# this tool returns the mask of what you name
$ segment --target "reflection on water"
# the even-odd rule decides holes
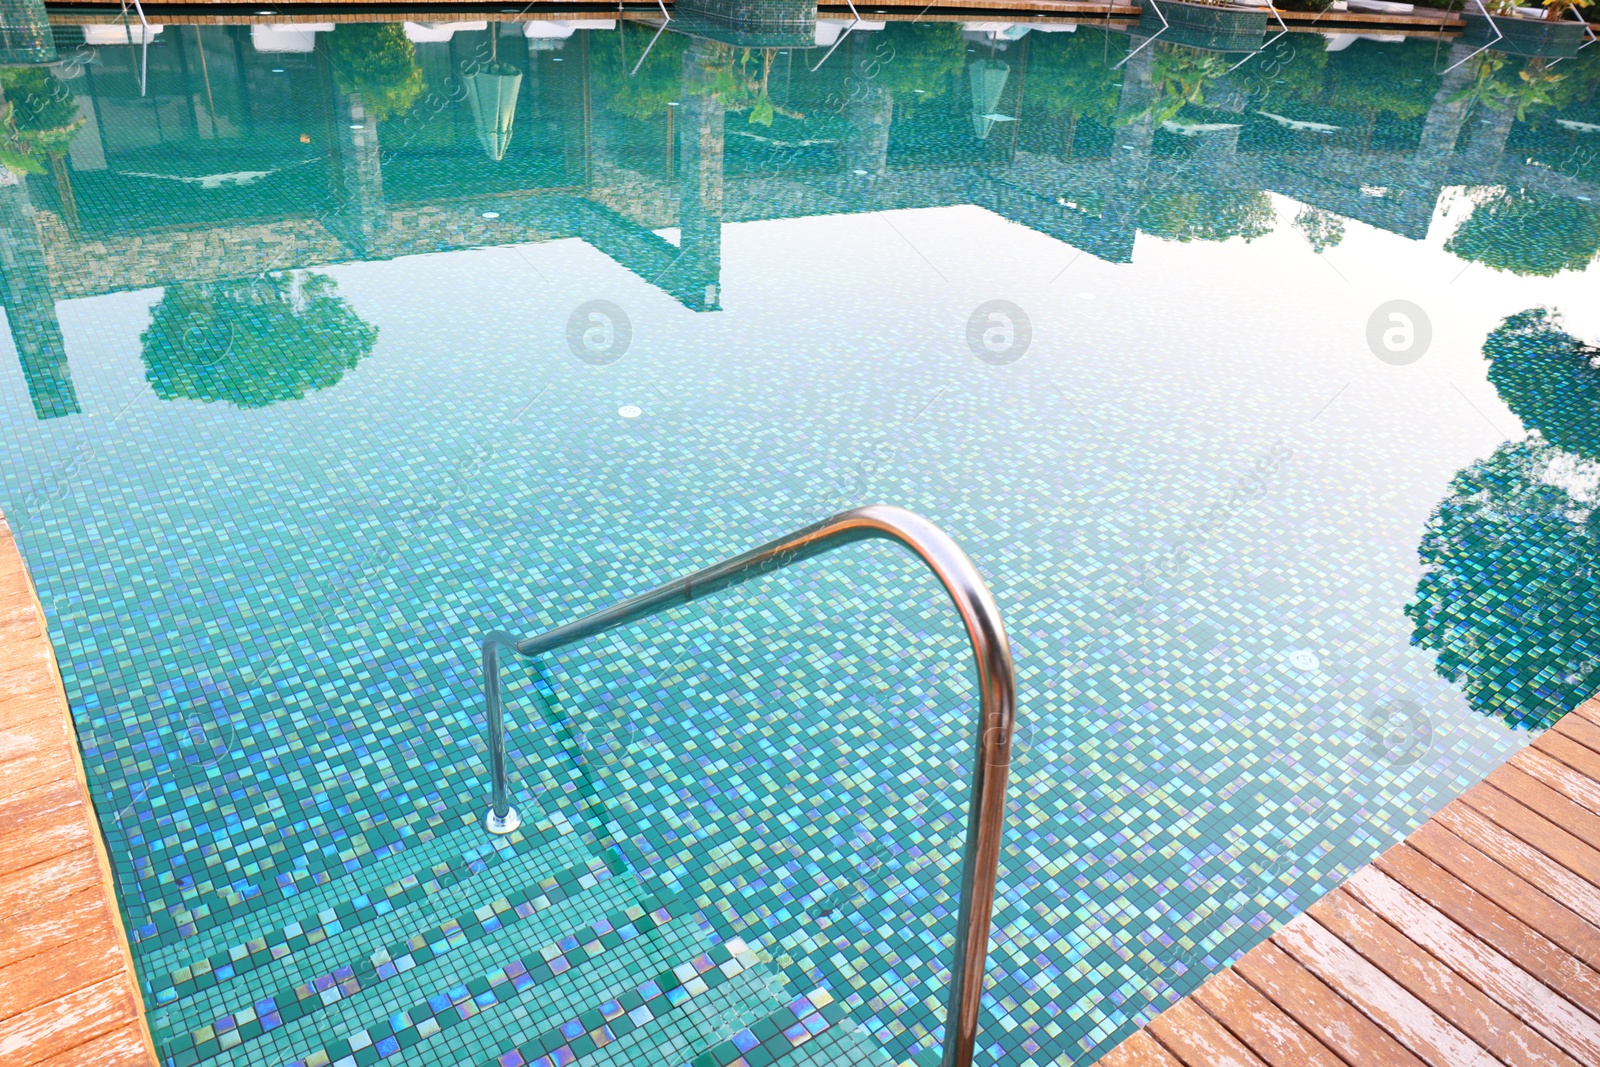
[[[152,50],[96,45],[110,28],[58,27],[56,64],[5,68],[4,194],[8,322],[41,419],[77,413],[52,298],[483,244],[577,235],[695,311],[718,309],[722,221],[972,202],[1112,262],[1129,261],[1137,232],[1180,242],[1263,237],[1275,224],[1269,190],[1304,202],[1293,223],[1319,253],[1339,245],[1348,218],[1421,239],[1445,187],[1465,184],[1471,209],[1445,245],[1460,258],[1524,276],[1582,269],[1600,251],[1598,48],[1566,62],[1513,58],[1443,41],[1292,33],[1242,62],[1232,55],[1090,26],[892,23],[841,35],[838,25],[815,24],[832,51],[733,46],[728,30],[709,37],[607,22],[376,23],[304,28],[170,26],[154,32]],[[209,233],[203,254],[173,255],[185,232]]]
[[[880,497],[924,510],[958,534],[996,586],[1018,649],[1025,718],[981,1063],[1067,1064],[1088,1058],[1266,933],[1472,780],[1591,685],[1597,374],[1578,290],[1600,246],[1600,46],[1558,64],[1508,58],[1455,40],[1293,32],[1254,52],[1218,52],[1099,23],[838,22],[790,16],[732,30],[714,0],[669,25],[613,19],[160,27],[145,52],[117,26],[55,27],[52,58],[6,70],[0,217],[6,319],[21,374],[6,379],[3,484],[57,630],[99,802],[118,852],[131,928],[179,923],[198,898],[306,884],[354,854],[481,817],[471,632],[554,621],[839,508]],[[935,1055],[955,801],[965,664],[943,603],[916,601],[890,563],[866,555],[641,631],[628,656],[590,647],[542,665],[552,713],[599,737],[591,771],[631,859],[713,895],[730,929],[759,943],[796,983],[826,981],[897,1060]],[[213,742],[169,800],[159,730],[187,736],[203,717]],[[1378,349],[1396,305],[1435,316],[1401,348]],[[1569,313],[1516,315],[1477,353],[1489,325],[1546,295]],[[105,655],[106,633],[153,645]],[[817,611],[839,625],[826,646],[814,640]]]
[[[1416,624],[1413,643],[1438,652],[1438,672],[1460,687],[1472,708],[1518,727],[1543,729],[1592,694],[1600,681],[1600,576],[1595,571],[1600,549],[1593,521],[1600,490],[1600,351],[1566,334],[1546,311],[1534,310],[1510,317],[1485,343],[1490,379],[1530,433],[1528,439],[1504,444],[1490,457],[1459,473],[1431,519],[1419,553],[1428,568],[1407,611]]]
[[[815,74],[816,49],[746,48],[641,24],[502,23],[443,26],[391,23],[261,32],[262,28],[165,26],[150,45],[147,96],[139,96],[138,49],[65,43],[54,67],[8,68],[3,79],[11,110],[4,156],[18,218],[39,206],[49,217],[17,242],[47,245],[58,289],[78,293],[177,280],[150,234],[207,225],[218,238],[209,260],[185,265],[211,278],[512,239],[579,235],[693,308],[716,309],[721,220],[972,202],[1110,261],[1128,261],[1138,231],[1178,242],[1255,238],[1272,227],[1271,191],[1305,202],[1299,223],[1316,248],[1332,248],[1345,218],[1422,238],[1444,187],[1468,185],[1473,209],[1448,244],[1459,257],[1523,275],[1582,268],[1600,248],[1600,214],[1594,206],[1597,48],[1561,64],[1504,57],[1442,40],[1350,40],[1341,35],[1289,34],[1240,65],[1236,56],[1084,25],[963,30],[960,23],[896,23],[848,34]],[[67,282],[89,241],[101,242],[122,269]],[[492,199],[501,207],[495,227],[477,226],[449,208]],[[686,234],[665,265],[658,230],[674,225]],[[269,254],[243,228],[278,238]]]
[[[284,272],[243,280],[169,286],[151,313],[151,323],[140,338],[149,381],[160,399],[224,400],[241,407],[258,407],[280,401],[303,398],[309,392],[330,387],[372,349],[378,330],[362,321],[336,292],[336,283],[329,277],[301,272]]]

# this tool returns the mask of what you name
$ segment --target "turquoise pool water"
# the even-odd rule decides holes
[[[1600,337],[1599,47],[1553,65],[1510,59],[1457,42],[1294,33],[1252,56],[1178,48],[1119,29],[947,22],[868,24],[828,47],[739,49],[700,34],[572,20],[297,29],[165,25],[148,48],[57,25],[55,65],[3,71],[13,115],[0,211],[6,250],[0,494],[46,605],[162,1054],[175,1064],[927,1063],[940,1041],[973,707],[966,641],[936,584],[896,549],[862,545],[506,672],[520,838],[490,840],[476,639],[487,628],[534,632],[862,502],[898,503],[942,524],[986,574],[1014,640],[1022,720],[978,1063],[1086,1064],[1417,824],[1595,686],[1586,555],[1597,482],[1592,365],[1575,339]]]

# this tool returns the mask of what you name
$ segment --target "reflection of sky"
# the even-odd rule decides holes
[[[1130,265],[1110,265],[974,207],[724,225],[721,313],[696,315],[578,240],[343,265],[326,271],[379,337],[374,353],[327,391],[261,410],[156,400],[145,392],[138,340],[158,291],[66,301],[59,312],[84,417],[36,422],[8,339],[0,369],[5,451],[0,496],[36,572],[80,718],[168,669],[209,677],[241,703],[311,651],[328,650],[318,710],[358,718],[373,711],[349,694],[384,634],[402,633],[446,666],[438,694],[409,694],[391,711],[472,706],[472,635],[489,622],[529,631],[869,498],[919,509],[947,527],[990,579],[1016,644],[1027,742],[1018,765],[986,1040],[1082,1054],[1260,937],[1501,760],[1522,739],[1472,713],[1407,640],[1418,539],[1453,473],[1521,431],[1486,380],[1479,345],[1504,315],[1540,303],[1562,308],[1576,334],[1600,333],[1594,274],[1519,280],[1445,254],[1442,227],[1420,243],[1354,223],[1322,263],[1288,224],[1297,207],[1277,197],[1278,232],[1252,243],[1174,244],[1140,236]],[[612,715],[641,683],[693,705],[764,695],[723,658],[742,635],[748,656],[796,657],[840,691],[782,689],[771,704],[828,731],[879,716],[885,692],[960,713],[960,649],[944,606],[885,552],[730,593],[725,617],[709,604],[642,628],[638,649],[617,639],[561,656],[556,688],[579,714]],[[608,368],[578,364],[565,349],[566,315],[597,297],[623,305],[634,323],[633,350]],[[983,366],[965,348],[966,315],[995,297],[1019,303],[1033,319],[1033,349],[1011,367]],[[1424,708],[1435,745],[1413,765],[1369,767],[1361,718],[1399,698]],[[1396,297],[1419,303],[1433,320],[1432,349],[1413,366],[1389,367],[1366,350],[1367,315]],[[399,535],[387,587],[334,580],[387,523]],[[1262,456],[1285,455],[1256,500],[1233,492]],[[336,595],[350,616],[298,631],[321,595]],[[880,649],[884,612],[911,639],[896,657]],[[1187,560],[1141,587],[1136,578],[1176,545]],[[450,506],[412,526],[405,517],[443,492]],[[786,944],[797,972],[827,960]],[[853,1013],[882,1025],[896,1017],[894,1004]],[[473,730],[438,743],[465,760]],[[182,665],[157,666],[156,646],[183,650]],[[740,923],[760,900],[730,893]],[[880,811],[878,834],[907,833]]]

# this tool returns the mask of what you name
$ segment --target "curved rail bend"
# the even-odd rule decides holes
[[[942,1067],[969,1067],[974,1051],[1005,813],[1005,802],[1015,720],[1015,671],[1001,617],[986,586],[968,557],[949,536],[927,519],[895,506],[874,505],[846,511],[747,552],[569,623],[520,640],[500,630],[484,635],[482,649],[493,796],[485,826],[491,833],[510,833],[521,823],[507,797],[498,652],[503,646],[526,658],[563,647],[839,547],[867,539],[889,539],[909,549],[925,563],[945,587],[967,630],[977,666],[979,703],[976,745],[970,788],[958,925],[953,953]]]

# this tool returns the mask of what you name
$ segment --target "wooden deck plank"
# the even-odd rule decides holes
[[[50,722],[49,717],[18,725],[16,729],[26,740],[31,734],[38,740],[23,753],[0,763],[0,773],[7,791],[13,794],[21,794],[57,782],[67,782],[77,787],[75,759],[75,741],[59,732],[53,738],[41,724]]]
[[[1315,1038],[1231,970],[1224,970],[1205,982],[1192,996],[1206,1011],[1270,1067],[1344,1067],[1343,1063]]]
[[[1543,892],[1538,887],[1505,868],[1437,823],[1431,822],[1422,827],[1407,840],[1407,844],[1577,958],[1593,963],[1600,948],[1600,929]]]
[[[66,722],[60,715],[41,714],[30,719],[23,720],[7,726],[0,726],[0,766],[15,760],[26,758],[32,753],[48,748],[52,749],[72,744],[73,740]]]
[[[1262,1061],[1252,1053],[1200,1007],[1187,1000],[1182,1000],[1151,1021],[1147,1029],[1165,1049],[1187,1067],[1265,1067]]]
[[[1600,699],[1597,694],[1375,861],[1152,1022],[1134,1038],[1165,1046],[1184,1067],[1241,1063],[1241,1048],[1266,1067],[1458,1067],[1571,1067],[1600,1063]],[[1145,1062],[1125,1059],[1132,1039],[1102,1064]],[[1218,1044],[1218,1029],[1238,1042]]]
[[[0,1062],[9,1067],[26,1067],[81,1046],[95,1038],[140,1021],[140,1008],[125,977],[117,975],[43,1004],[0,1022]]]
[[[1098,1067],[1184,1067],[1142,1030],[1134,1033],[1099,1061]]]
[[[1343,890],[1335,889],[1307,911],[1322,926],[1351,947],[1495,1057],[1513,1067],[1578,1067],[1575,1061],[1426,952]]]
[[[40,607],[8,525],[0,515],[0,1065],[19,1067],[48,1063],[102,1067],[155,1067],[158,1061],[137,988],[134,964],[116,904],[112,872],[89,796],[71,716]]]
[[[1386,1067],[1423,1067],[1422,1062],[1370,1020],[1347,1003],[1285,952],[1269,941],[1248,953],[1234,965],[1235,971],[1275,1005],[1351,1065],[1382,1064]]]
[[[60,899],[51,899],[41,906],[0,918],[0,971],[12,964],[79,938],[96,929],[111,927],[109,905],[97,884]]]
[[[1482,814],[1501,827],[1580,877],[1590,885],[1600,888],[1600,852],[1558,825],[1525,806],[1487,781],[1483,781],[1461,796],[1461,802]]]
[[[1582,1063],[1600,1063],[1600,1024],[1409,890],[1373,866],[1358,871],[1345,885],[1350,894],[1468,981]]]
[[[1532,777],[1555,789],[1591,813],[1600,814],[1600,777],[1600,757],[1564,737],[1553,737],[1544,746],[1545,736],[1513,756],[1510,763]]]
[[[1580,709],[1579,714],[1566,716],[1552,728],[1558,735],[1566,737],[1600,754],[1600,711],[1591,708],[1586,710]]]
[[[1540,736],[1527,749],[1548,756],[1564,764],[1593,781],[1600,782],[1600,754],[1563,733],[1558,733],[1552,730]]]
[[[59,681],[54,669],[53,655],[47,641],[38,640],[21,642],[7,646],[4,660],[0,662],[0,725],[22,720],[39,713],[37,703],[41,698],[59,699]]]
[[[150,1060],[139,1024],[129,1024],[37,1063],[33,1067],[148,1067]]]
[[[73,894],[102,886],[101,871],[92,848],[82,848],[0,877],[0,897],[8,911],[19,916],[65,899]]]
[[[0,799],[0,876],[93,844],[92,813],[77,782],[63,779],[25,793]]]
[[[1593,1016],[1600,1014],[1600,974],[1491,901],[1409,846],[1401,844],[1379,858],[1378,868],[1559,994]]]
[[[1530,810],[1584,843],[1600,842],[1600,817],[1549,785],[1529,775],[1518,766],[1507,763],[1488,776],[1486,781]]]
[[[1486,854],[1496,862],[1536,885],[1541,886],[1591,923],[1600,925],[1600,890],[1489,820],[1472,808],[1452,802],[1434,816],[1440,825]]]
[[[1574,725],[1577,719],[1585,720],[1596,725],[1600,725],[1600,696],[1593,696],[1582,704],[1554,725],[1559,726],[1568,719],[1574,719]]]
[[[1309,916],[1301,916],[1282,927],[1271,940],[1431,1067],[1494,1067],[1495,1061],[1483,1048]]]
[[[34,1006],[78,990],[120,970],[123,949],[111,926],[102,925],[82,930],[82,936],[0,968],[0,1020],[8,1019]]]

